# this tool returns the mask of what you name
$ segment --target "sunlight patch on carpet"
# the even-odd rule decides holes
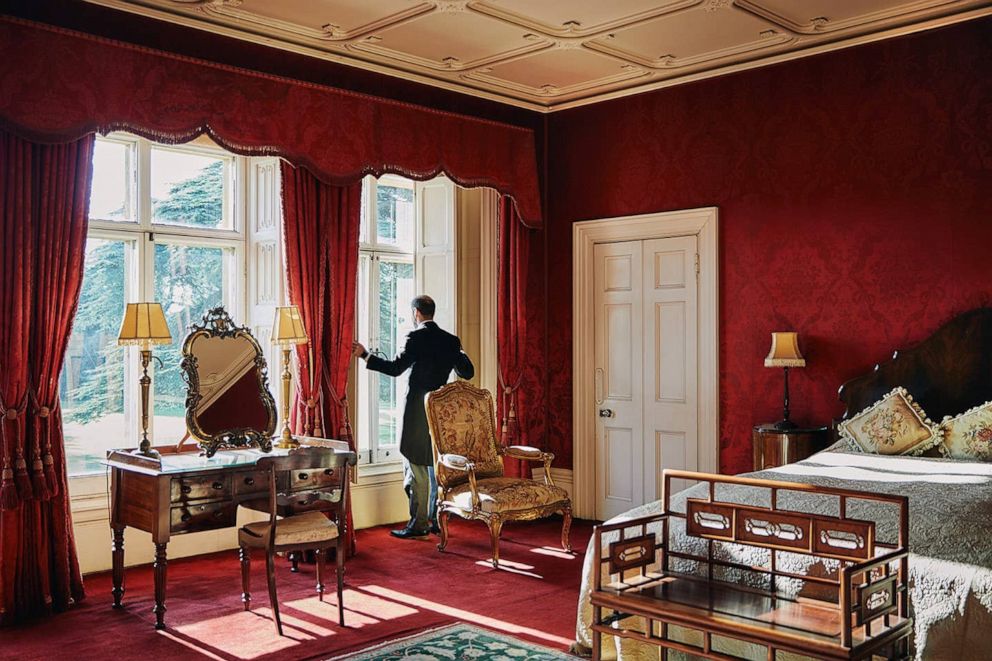
[[[499,567],[493,568],[491,560],[479,560],[474,564],[487,568],[513,573],[543,580],[543,576],[528,570],[532,570],[536,568],[532,565],[500,559]]]
[[[531,548],[530,552],[538,554],[545,555],[560,559],[571,560],[575,559],[575,553],[566,551],[558,547],[544,547]]]
[[[335,635],[336,632],[316,622],[294,616],[284,608],[280,609],[285,636],[277,636],[272,611],[268,606],[254,606],[251,611],[240,611],[171,627],[171,637],[191,649],[207,654],[215,654],[228,658],[232,656],[244,659],[251,659],[287,649],[306,642]],[[321,618],[323,624],[331,624],[331,621]]]
[[[568,646],[574,641],[539,630],[475,613],[393,590],[381,586],[371,585],[365,585],[361,589],[370,593],[424,610],[432,611],[458,619],[474,622],[491,629],[517,635],[523,635],[559,645]]]
[[[327,661],[454,661],[458,660],[487,661],[575,661],[573,657],[564,652],[531,643],[465,623],[457,623],[384,643],[353,654],[335,657]]]
[[[413,615],[418,612],[416,608],[347,588],[344,592],[345,623],[348,628],[359,628]],[[283,608],[289,607],[311,616],[327,620],[329,624],[337,625],[338,615],[336,595],[332,592],[329,596],[325,595],[325,601],[321,602],[315,598],[310,598],[290,601],[283,604]]]

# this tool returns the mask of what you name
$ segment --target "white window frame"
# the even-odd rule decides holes
[[[370,352],[378,349],[379,339],[378,316],[373,312],[378,304],[379,282],[379,264],[382,259],[412,264],[416,275],[416,241],[410,251],[394,245],[378,243],[374,223],[377,216],[377,188],[379,184],[410,189],[416,205],[416,192],[414,181],[392,175],[385,175],[378,178],[369,175],[363,180],[362,221],[359,250],[359,269],[363,258],[368,260],[368,272],[359,276],[359,286],[367,278],[366,292],[367,326],[367,336],[359,339],[367,341]],[[364,368],[359,371],[357,432],[359,465],[373,465],[393,470],[397,469],[401,461],[398,443],[379,446],[379,420],[376,394],[381,379],[390,377]],[[362,308],[361,301],[356,300],[356,319],[358,328],[362,328],[361,312]]]
[[[97,140],[127,145],[129,149],[127,161],[130,180],[125,203],[132,217],[127,220],[90,219],[87,238],[133,242],[132,262],[127,268],[125,300],[131,302],[154,300],[154,252],[156,243],[163,243],[223,248],[232,251],[224,258],[229,260],[226,275],[224,305],[235,319],[244,319],[247,308],[248,273],[247,226],[247,184],[248,158],[233,154],[221,148],[195,144],[165,145],[126,133],[112,133]],[[231,229],[207,229],[152,222],[151,201],[151,152],[152,148],[222,158],[227,162],[225,194],[223,212],[231,221]],[[125,382],[128,386],[125,402],[125,436],[120,439],[122,445],[136,445],[138,436],[137,422],[138,418],[137,350],[130,346],[125,353]],[[106,493],[106,477],[102,474],[83,473],[69,476],[74,497]],[[149,403],[149,438],[155,446],[154,412],[155,400],[153,388]],[[175,335],[172,342],[182,342],[186,329],[171,329]],[[149,370],[154,381],[154,360]]]

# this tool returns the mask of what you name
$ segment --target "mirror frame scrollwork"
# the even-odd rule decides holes
[[[219,449],[230,448],[257,447],[266,453],[272,451],[272,440],[277,424],[277,407],[268,387],[268,368],[261,346],[247,327],[237,326],[222,305],[209,310],[203,317],[201,324],[193,324],[183,344],[181,367],[183,378],[187,385],[186,410],[186,426],[208,458],[213,456]],[[200,337],[215,338],[245,338],[256,351],[254,362],[258,378],[259,396],[268,416],[268,426],[263,430],[240,427],[235,427],[215,433],[206,433],[197,422],[196,410],[201,398],[197,358],[192,352],[193,342]]]

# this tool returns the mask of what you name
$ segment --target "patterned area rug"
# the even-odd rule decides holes
[[[334,657],[328,661],[525,661],[575,661],[575,657],[561,651],[526,642],[465,623],[457,623],[384,643],[349,655]]]

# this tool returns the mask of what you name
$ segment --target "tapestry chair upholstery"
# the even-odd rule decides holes
[[[427,411],[433,445],[438,489],[438,522],[441,530],[440,551],[444,550],[448,541],[448,519],[451,514],[470,520],[482,520],[490,530],[493,566],[499,567],[499,539],[503,524],[508,521],[532,520],[559,513],[563,516],[561,540],[563,549],[570,551],[571,502],[565,490],[555,485],[549,471],[554,455],[529,446],[502,446],[497,442],[493,401],[490,391],[476,388],[463,380],[445,385],[428,396]],[[544,480],[504,477],[503,456],[530,462],[543,462]]]

